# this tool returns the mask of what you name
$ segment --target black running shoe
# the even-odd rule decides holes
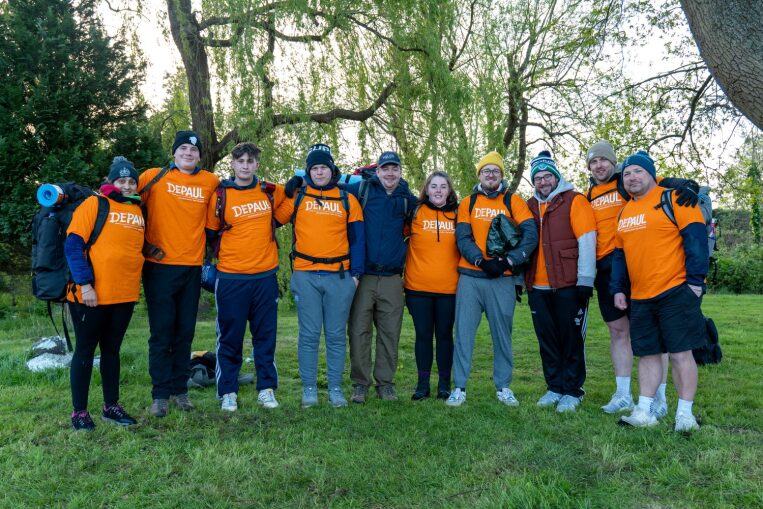
[[[103,410],[102,421],[110,422],[122,426],[129,426],[134,425],[138,422],[128,414],[126,412],[119,404],[112,404],[114,405],[104,406]]]
[[[75,431],[94,431],[95,425],[91,418],[89,412],[85,411],[81,411],[77,412],[73,412],[71,416],[72,426]]]

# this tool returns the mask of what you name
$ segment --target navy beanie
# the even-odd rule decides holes
[[[623,161],[622,166],[623,171],[627,167],[633,165],[639,166],[648,172],[656,182],[656,171],[654,161],[645,150],[640,150],[629,156]]]
[[[138,183],[138,174],[132,162],[127,159],[123,156],[116,156],[111,164],[109,173],[107,178],[111,184],[120,178],[129,177],[133,178]]]
[[[316,165],[322,164],[328,166],[332,171],[335,170],[335,166],[330,147],[326,144],[318,143],[309,147],[305,165],[305,171],[309,173],[310,168]]]
[[[174,142],[172,146],[172,154],[174,155],[178,147],[184,144],[190,144],[196,146],[199,150],[200,156],[202,152],[202,145],[200,137],[195,132],[191,131],[177,131]]]
[[[557,168],[556,164],[552,157],[550,151],[544,150],[539,153],[531,162],[531,178],[532,180],[539,171],[547,171],[553,174],[557,179],[561,180],[561,175]]]

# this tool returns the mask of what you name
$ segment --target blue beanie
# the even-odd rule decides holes
[[[330,147],[326,144],[318,143],[309,147],[305,165],[305,170],[308,174],[311,167],[321,164],[328,166],[332,171],[336,169]]]
[[[553,174],[556,178],[561,180],[561,175],[557,168],[556,164],[552,157],[550,151],[544,150],[539,153],[531,162],[531,178],[532,180],[539,171],[547,171]]]
[[[107,178],[111,184],[120,178],[127,177],[133,178],[138,183],[138,174],[132,162],[127,159],[123,156],[116,156],[111,164],[109,173]]]
[[[654,161],[645,150],[640,150],[629,156],[623,161],[622,166],[623,171],[627,167],[633,165],[639,166],[648,172],[656,182],[656,171]]]
[[[174,155],[178,147],[184,144],[189,144],[193,145],[197,147],[201,156],[202,150],[202,145],[201,140],[197,133],[190,131],[177,131],[176,134],[175,139],[172,146],[172,154]]]

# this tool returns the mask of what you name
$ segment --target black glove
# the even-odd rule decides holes
[[[502,265],[501,261],[497,259],[484,259],[480,262],[479,267],[487,274],[488,278],[496,278],[501,276],[505,270]]]
[[[288,198],[293,198],[296,190],[302,186],[304,181],[302,177],[295,175],[286,183],[284,188],[285,194]]]
[[[699,202],[699,196],[695,191],[688,187],[681,187],[674,190],[677,197],[676,201],[677,205],[682,206],[686,206],[695,207]]]
[[[585,306],[585,305],[593,295],[593,287],[588,286],[584,286],[578,285],[576,288],[576,293],[578,302],[581,306]]]

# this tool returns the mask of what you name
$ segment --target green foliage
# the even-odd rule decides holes
[[[718,258],[717,278],[713,284],[713,288],[738,293],[763,293],[763,246],[747,244],[738,246],[727,253],[721,254]]]
[[[0,208],[0,239],[11,242],[28,240],[30,219],[36,207],[34,196],[36,186],[43,182],[70,180],[90,185],[96,185],[110,162],[109,142],[114,135],[123,136],[114,130],[136,118],[143,109],[136,90],[142,71],[140,64],[122,48],[120,40],[113,40],[106,36],[95,12],[96,3],[91,0],[72,2],[65,0],[10,0],[0,4],[0,114],[0,125],[0,194],[3,198]]]

